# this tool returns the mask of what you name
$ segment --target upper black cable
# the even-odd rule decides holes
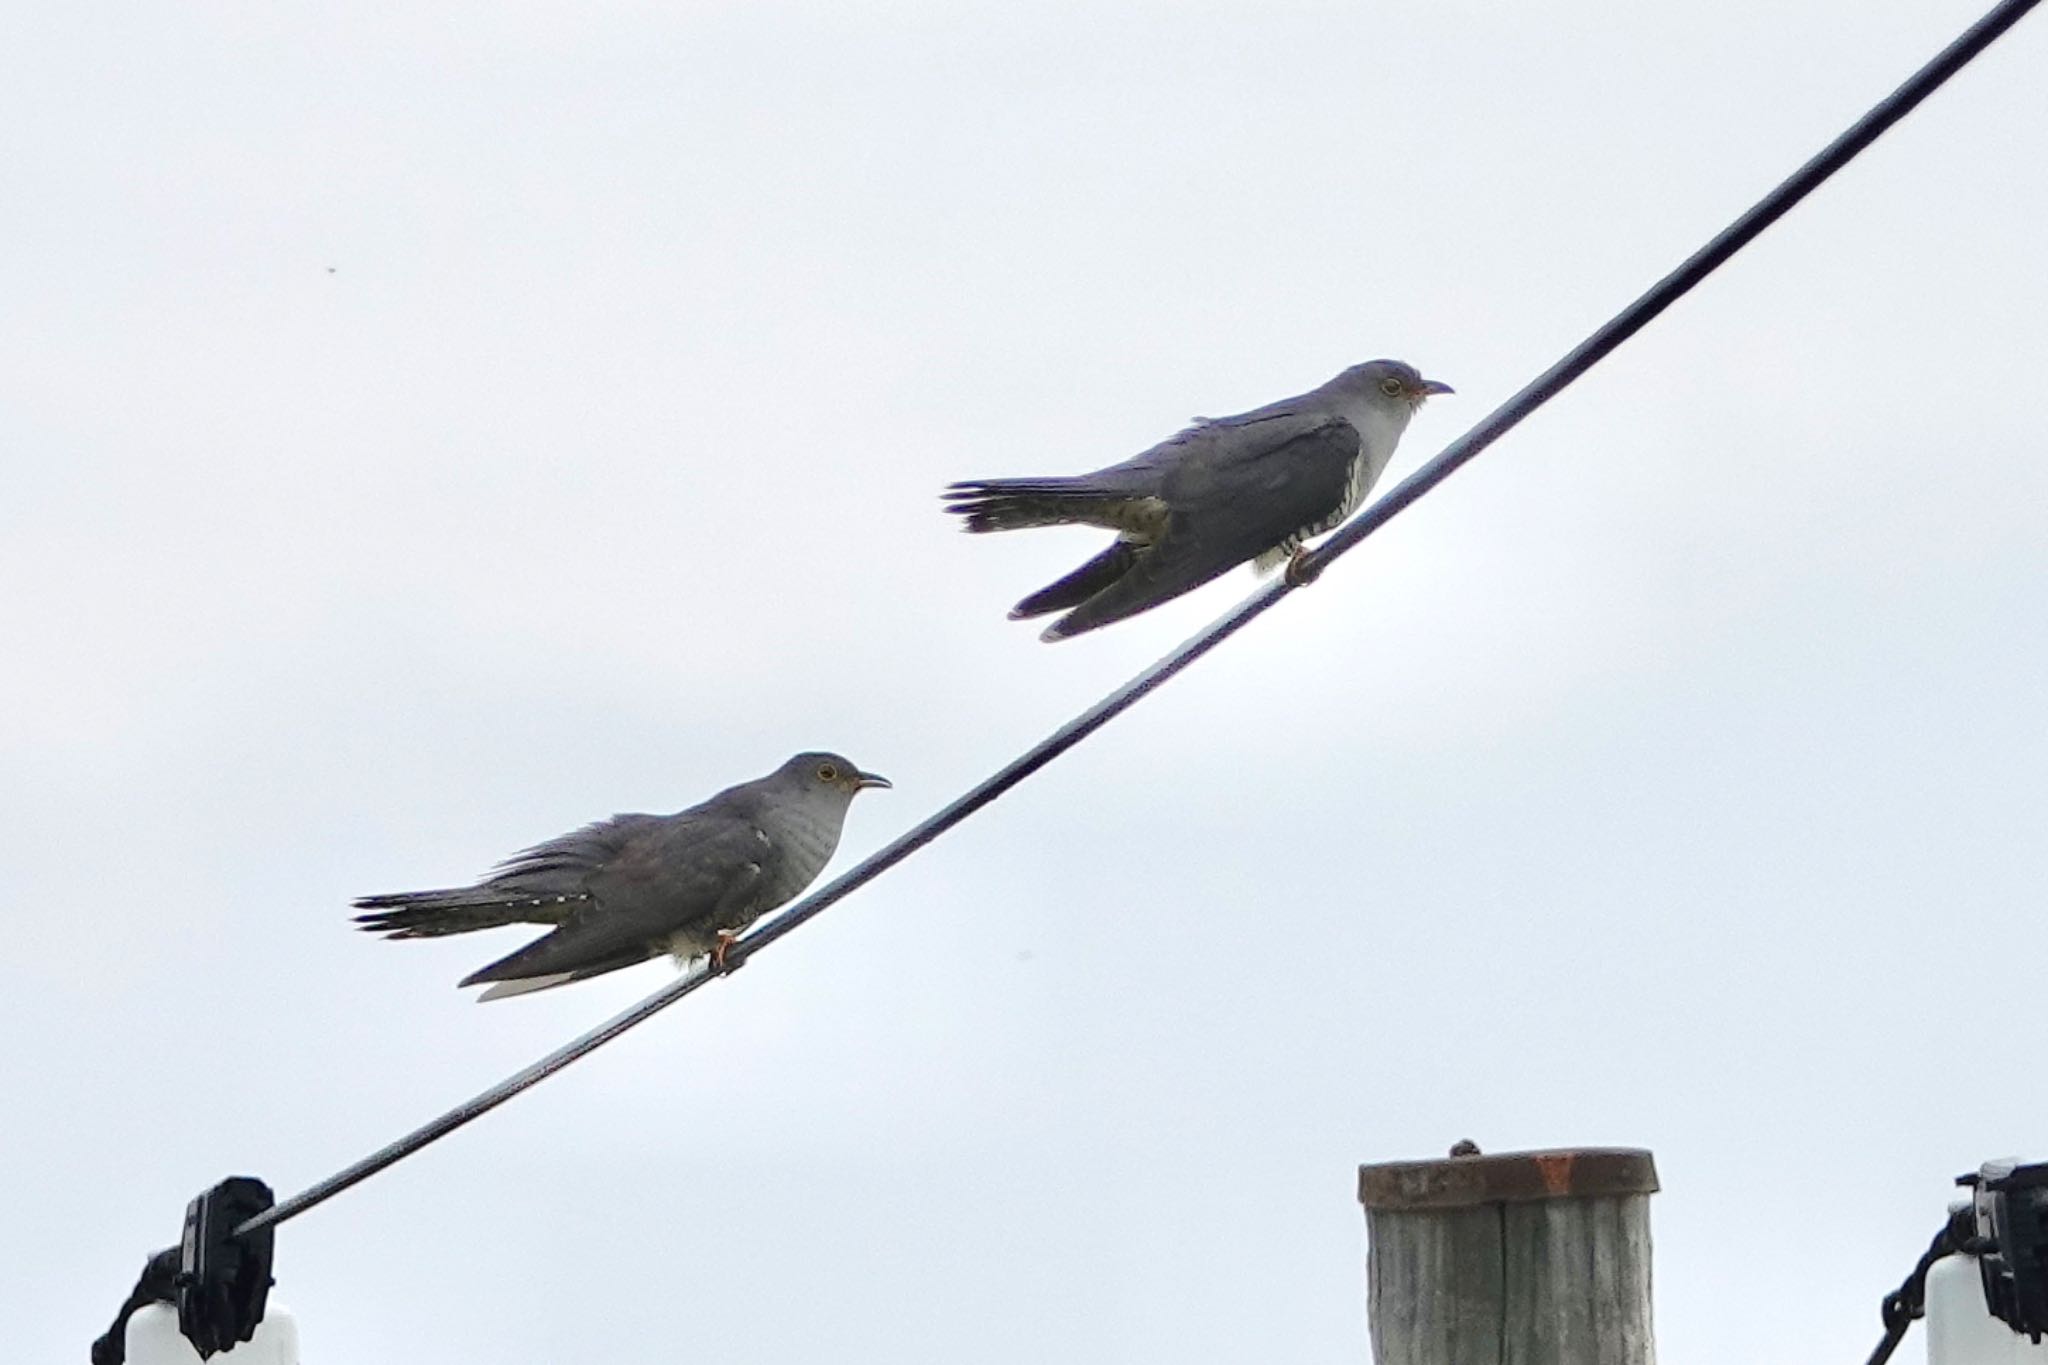
[[[2004,0],[1911,77],[1692,256],[1443,451],[1337,531],[1304,562],[1312,576],[1443,481],[1689,291],[1925,99],[2034,7],[2038,0]],[[1269,583],[1178,649],[921,823],[741,940],[727,956],[728,972],[925,846],[1077,744],[1234,634],[1294,589],[1281,578]],[[715,979],[702,971],[678,979],[603,1024],[423,1126],[240,1225],[238,1236],[286,1221],[457,1129]]]

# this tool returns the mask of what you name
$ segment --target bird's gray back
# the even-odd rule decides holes
[[[1300,451],[1299,439],[1330,423],[1332,415],[1322,411],[1275,410],[1220,420],[1186,430],[1140,457],[1155,460],[1161,472],[1160,494],[1170,505],[1183,506],[1203,501],[1223,486],[1235,487],[1244,466],[1254,464],[1279,450]]]
[[[633,927],[650,939],[708,916],[733,887],[753,877],[755,865],[765,865],[763,841],[752,823],[730,812],[693,809],[669,817],[651,817],[636,827],[601,868],[589,875],[587,885],[599,911],[618,933]]]
[[[602,871],[591,879],[591,890],[607,911],[671,921],[706,912],[740,879],[754,882],[746,896],[745,922],[787,902],[813,881],[835,852],[851,797],[847,793],[780,773],[723,790],[705,802],[673,816],[641,819],[620,843]]]
[[[515,890],[552,894],[571,894],[586,891],[592,878],[613,861],[626,847],[662,826],[669,817],[633,813],[616,815],[531,847],[507,859],[487,877],[485,884]]]
[[[1286,449],[1292,458],[1320,462],[1355,439],[1346,456],[1341,498],[1293,532],[1275,550],[1291,550],[1307,537],[1325,532],[1356,511],[1384,471],[1413,410],[1409,402],[1379,403],[1373,390],[1351,384],[1351,370],[1321,387],[1246,412],[1192,426],[1155,450],[1185,444],[1189,453],[1174,461],[1174,474],[1164,485],[1168,502],[1179,504],[1211,494],[1217,483],[1234,484],[1238,466],[1256,463],[1275,451]],[[1302,439],[1339,422],[1353,434],[1335,445]]]

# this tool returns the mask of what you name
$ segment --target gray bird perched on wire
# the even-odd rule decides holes
[[[489,984],[480,1001],[527,993],[610,972],[668,952],[684,964],[707,954],[720,971],[736,935],[804,890],[823,869],[836,849],[848,808],[857,792],[892,784],[831,752],[800,753],[766,776],[725,790],[698,805],[672,815],[621,814],[528,849],[469,887],[362,897],[354,902],[358,925],[394,939],[435,937],[521,923],[551,925],[551,933],[463,978],[461,986]]]
[[[1400,361],[1380,359],[1351,367],[1318,388],[1236,416],[1198,420],[1178,434],[1125,462],[1079,476],[962,481],[946,488],[947,510],[964,517],[967,531],[978,533],[1065,524],[1093,525],[1118,532],[1116,542],[1081,567],[1017,604],[1012,620],[1067,610],[1040,638],[1054,642],[1127,618],[1196,588],[1249,559],[1263,572],[1287,559],[1290,583],[1306,583],[1301,546],[1305,540],[1333,528],[1359,507],[1384,470],[1412,416],[1430,396],[1453,391]]]

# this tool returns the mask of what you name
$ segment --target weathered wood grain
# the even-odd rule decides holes
[[[1654,1365],[1651,1305],[1649,1196],[1657,1187],[1651,1154],[1627,1149],[1584,1149],[1362,1167],[1360,1187],[1369,1225],[1368,1294],[1372,1350],[1378,1365]]]

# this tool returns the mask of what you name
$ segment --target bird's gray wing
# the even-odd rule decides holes
[[[1165,487],[1190,454],[1243,439],[1256,427],[1255,440],[1276,440],[1327,419],[1327,413],[1313,406],[1313,395],[1300,395],[1244,413],[1218,418],[1197,418],[1174,435],[1125,461],[1077,476],[963,480],[949,485],[942,494],[949,511],[964,518],[967,531],[979,533],[1068,524],[1090,525],[1117,531],[1130,540],[1149,543],[1161,535],[1168,510]]]
[[[1184,450],[1163,485],[1168,511],[1163,532],[1119,579],[1060,619],[1044,635],[1049,640],[1065,638],[1126,618],[1203,584],[1323,520],[1341,507],[1362,440],[1350,422],[1332,415],[1292,414],[1215,428],[1180,440]]]
[[[575,906],[555,930],[535,942],[469,975],[462,986],[557,975],[586,976],[628,965],[668,950],[670,937],[732,917],[754,895],[768,850],[766,838],[751,822],[737,816],[696,811],[655,819],[631,832],[586,879],[587,897]]]

